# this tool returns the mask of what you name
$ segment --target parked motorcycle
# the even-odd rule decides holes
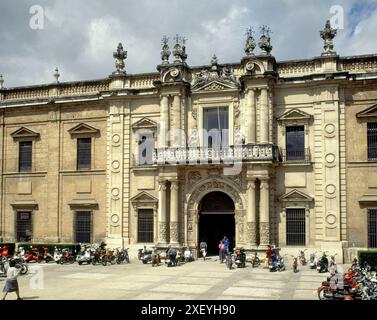
[[[328,272],[329,262],[326,253],[324,252],[322,256],[317,265],[317,269],[318,273],[321,273]]]
[[[310,269],[316,269],[317,267],[317,263],[318,263],[316,255],[316,253],[311,253],[310,256],[309,261],[309,265]]]
[[[42,247],[43,253],[41,261],[38,262],[45,261],[47,263],[52,262],[50,261],[54,261],[54,257],[50,254],[47,247],[43,247],[43,249]]]
[[[270,263],[269,268],[270,272],[273,272],[280,271],[278,272],[285,271],[286,267],[285,269],[284,259],[280,256],[272,256],[270,260]]]
[[[250,261],[253,268],[255,267],[259,267],[261,263],[261,261],[257,254],[257,252],[255,252],[251,259],[251,261]]]
[[[80,251],[76,257],[76,260],[80,266],[81,265],[84,263],[88,264],[92,263],[92,260],[94,255],[91,248],[90,247],[86,247],[84,246],[81,251]]]
[[[152,256],[153,252],[152,250],[147,250],[146,246],[144,246],[144,248],[141,253],[141,257],[140,259],[144,265],[145,264],[146,264],[152,260]]]
[[[125,262],[130,263],[128,252],[129,248],[125,248],[127,249],[120,250],[120,252],[117,248],[115,254],[116,259],[116,263],[119,264],[120,264],[124,261],[127,261]]]
[[[229,270],[233,269],[232,268],[233,262],[233,256],[229,251],[226,255],[226,265]]]
[[[237,248],[235,251],[235,265],[237,265],[237,268],[245,268],[246,266],[246,257],[245,250],[242,248]]]
[[[38,262],[40,263],[43,259],[43,253],[39,252],[38,248],[34,247],[31,247],[31,250],[25,253],[24,258],[26,263],[33,262]]]
[[[66,248],[62,250],[62,255],[59,261],[60,264],[64,264],[67,263],[71,264],[75,262],[75,258],[71,250],[67,248]]]
[[[300,250],[299,255],[299,260],[302,266],[306,265],[307,263],[306,256],[305,258],[305,253],[306,249],[304,250]]]

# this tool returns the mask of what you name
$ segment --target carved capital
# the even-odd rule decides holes
[[[159,191],[162,190],[162,191],[166,191],[167,187],[166,182],[168,181],[164,180],[158,180],[159,186]]]

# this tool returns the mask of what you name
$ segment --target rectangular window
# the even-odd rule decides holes
[[[16,233],[17,242],[29,242],[31,241],[32,233],[32,219],[31,212],[29,211],[19,211],[17,212],[16,223]]]
[[[367,126],[367,131],[368,149],[368,160],[377,160],[377,123],[368,123]]]
[[[91,168],[91,138],[78,138],[77,141],[77,170],[90,170]]]
[[[304,126],[290,126],[286,127],[286,161],[294,161],[305,160],[305,145],[304,130]]]
[[[91,212],[89,211],[76,211],[76,234],[75,238],[77,243],[90,243],[91,241]]]
[[[305,209],[299,209],[286,209],[286,245],[305,245],[306,234],[305,229]]]
[[[152,158],[153,156],[154,144],[154,140],[153,133],[143,133],[139,135],[138,149],[138,153],[137,160],[139,165],[153,164]]]
[[[205,108],[203,111],[204,121],[203,125],[203,129],[206,130],[207,135],[204,135],[204,144],[208,143],[208,147],[217,146],[229,146],[229,131],[228,108],[224,107],[217,107],[215,108]]]
[[[371,248],[377,248],[377,209],[369,209],[368,212],[368,247]]]
[[[22,172],[28,172],[32,171],[32,141],[20,141],[19,144],[19,171]]]
[[[139,209],[138,212],[138,242],[153,242],[153,209]]]

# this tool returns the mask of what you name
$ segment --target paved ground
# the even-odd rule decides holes
[[[163,264],[158,267],[153,267],[149,264],[145,265],[135,259],[129,264],[103,266],[99,265],[57,265],[53,263],[47,264],[30,264],[31,271],[35,273],[19,277],[21,295],[26,299],[102,299],[172,300],[177,299],[187,300],[222,299],[228,300],[237,299],[317,299],[316,290],[327,274],[320,274],[306,266],[299,268],[299,273],[293,273],[289,265],[287,271],[272,273],[261,267],[253,269],[249,263],[246,268],[228,270],[224,264],[220,264],[217,258],[213,257],[206,261],[200,260],[175,267],[168,267]],[[15,299],[14,292],[6,299]],[[4,278],[0,279],[0,286],[4,285]]]

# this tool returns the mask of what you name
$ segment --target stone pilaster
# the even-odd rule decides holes
[[[255,93],[254,89],[249,89],[247,93],[247,107],[248,113],[247,111],[248,118],[249,124],[248,122],[247,133],[247,143],[255,143],[256,141],[256,108],[255,97]]]
[[[255,179],[250,179],[249,181],[248,179],[247,190],[248,205],[247,208],[247,226],[246,228],[247,232],[247,236],[246,240],[248,244],[252,247],[257,245],[256,214],[256,206],[255,185]]]
[[[166,184],[166,180],[159,180],[159,193],[158,214],[158,239],[159,243],[166,244],[167,242],[168,228],[166,218],[166,192],[167,188]]]
[[[181,129],[181,94],[177,94],[173,96],[173,100],[171,114],[171,120],[172,118],[171,125],[171,130],[177,130]],[[176,132],[172,132],[173,136],[172,136],[170,141],[172,146],[179,146],[180,142],[179,140]]]
[[[166,147],[167,145],[167,134],[169,130],[169,119],[168,100],[168,96],[164,95],[161,98],[160,107],[161,105],[160,120],[160,127],[158,143],[158,147]]]
[[[179,190],[178,181],[176,180],[171,180],[170,195],[170,243],[173,244],[177,244],[179,241],[178,233],[179,227],[178,228],[179,212],[179,204],[178,200],[179,194]]]
[[[269,244],[270,242],[270,232],[269,209],[269,185],[268,178],[263,178],[261,179],[260,190],[260,221],[259,225],[260,239],[260,244],[261,246],[265,246]]]
[[[269,141],[269,112],[268,95],[267,88],[263,88],[261,89],[260,100],[260,143],[268,143]]]

